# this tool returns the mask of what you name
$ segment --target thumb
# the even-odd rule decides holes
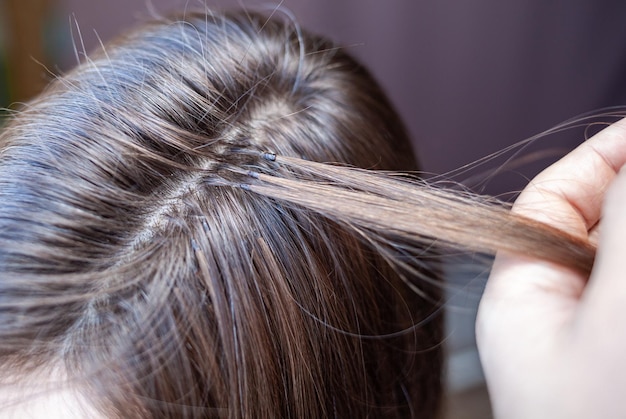
[[[619,318],[623,318],[626,313],[626,276],[624,264],[624,258],[626,254],[626,169],[622,168],[612,183],[607,193],[602,213],[597,256],[585,296],[586,309],[594,311],[595,316],[591,317],[601,321]]]

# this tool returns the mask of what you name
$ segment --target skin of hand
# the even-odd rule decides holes
[[[622,168],[626,162],[626,118],[603,130],[533,179],[516,201],[513,211],[593,241],[598,245],[596,260],[589,279],[568,268],[551,263],[500,252],[497,256],[480,305],[476,328],[478,345],[495,417],[502,419],[527,419],[626,418],[626,327],[622,323],[626,317],[626,168]]]

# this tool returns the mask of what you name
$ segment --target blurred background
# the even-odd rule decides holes
[[[585,0],[552,1],[538,0],[441,0],[285,0],[281,4],[304,28],[330,36],[365,63],[379,79],[407,123],[424,170],[429,173],[447,173],[583,113],[626,104],[626,2]],[[0,106],[15,109],[39,91],[52,77],[71,68],[89,52],[133,24],[168,11],[203,7],[230,8],[243,6],[272,12],[278,1],[214,0],[0,0]],[[450,392],[448,418],[484,418],[491,417],[474,343],[473,326],[475,309],[484,281],[484,275],[470,274],[453,266],[449,268],[450,298],[448,314],[450,354],[448,368]],[[584,126],[539,139],[521,153],[523,158],[503,167],[505,156],[458,177],[480,192],[496,195],[520,189],[537,171],[585,139]]]

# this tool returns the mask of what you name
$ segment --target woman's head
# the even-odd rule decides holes
[[[423,281],[417,294],[405,284],[416,272],[391,263],[365,230],[312,209],[245,188],[254,173],[270,173],[285,179],[306,180],[311,174],[304,168],[281,166],[261,157],[264,153],[385,170],[412,170],[416,168],[402,124],[368,72],[329,41],[301,31],[293,23],[246,13],[220,15],[208,13],[181,17],[141,27],[53,84],[6,126],[0,141],[0,365],[16,377],[36,377],[51,369],[93,406],[109,416],[184,417],[229,416],[292,417],[433,416],[440,395],[441,339],[436,289]],[[424,262],[421,274],[435,279],[435,269]]]

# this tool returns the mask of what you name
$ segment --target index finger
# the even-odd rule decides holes
[[[525,189],[518,198],[513,208],[514,212],[539,221],[587,240],[589,236],[589,232],[599,221],[605,193],[610,183],[615,179],[617,171],[626,163],[626,119],[622,119],[594,136],[538,175]],[[536,301],[537,290],[548,291],[550,299],[555,293],[570,301],[576,301],[582,294],[588,279],[566,266],[562,266],[517,255],[498,252],[486,289],[483,301],[510,301],[528,293],[530,301]],[[524,281],[517,281],[521,277]]]
[[[586,238],[589,231],[599,222],[604,194],[620,169],[626,162],[626,119],[622,119],[603,130],[582,144],[566,156],[542,172],[531,181],[516,201],[512,211],[543,222],[570,233]]]

